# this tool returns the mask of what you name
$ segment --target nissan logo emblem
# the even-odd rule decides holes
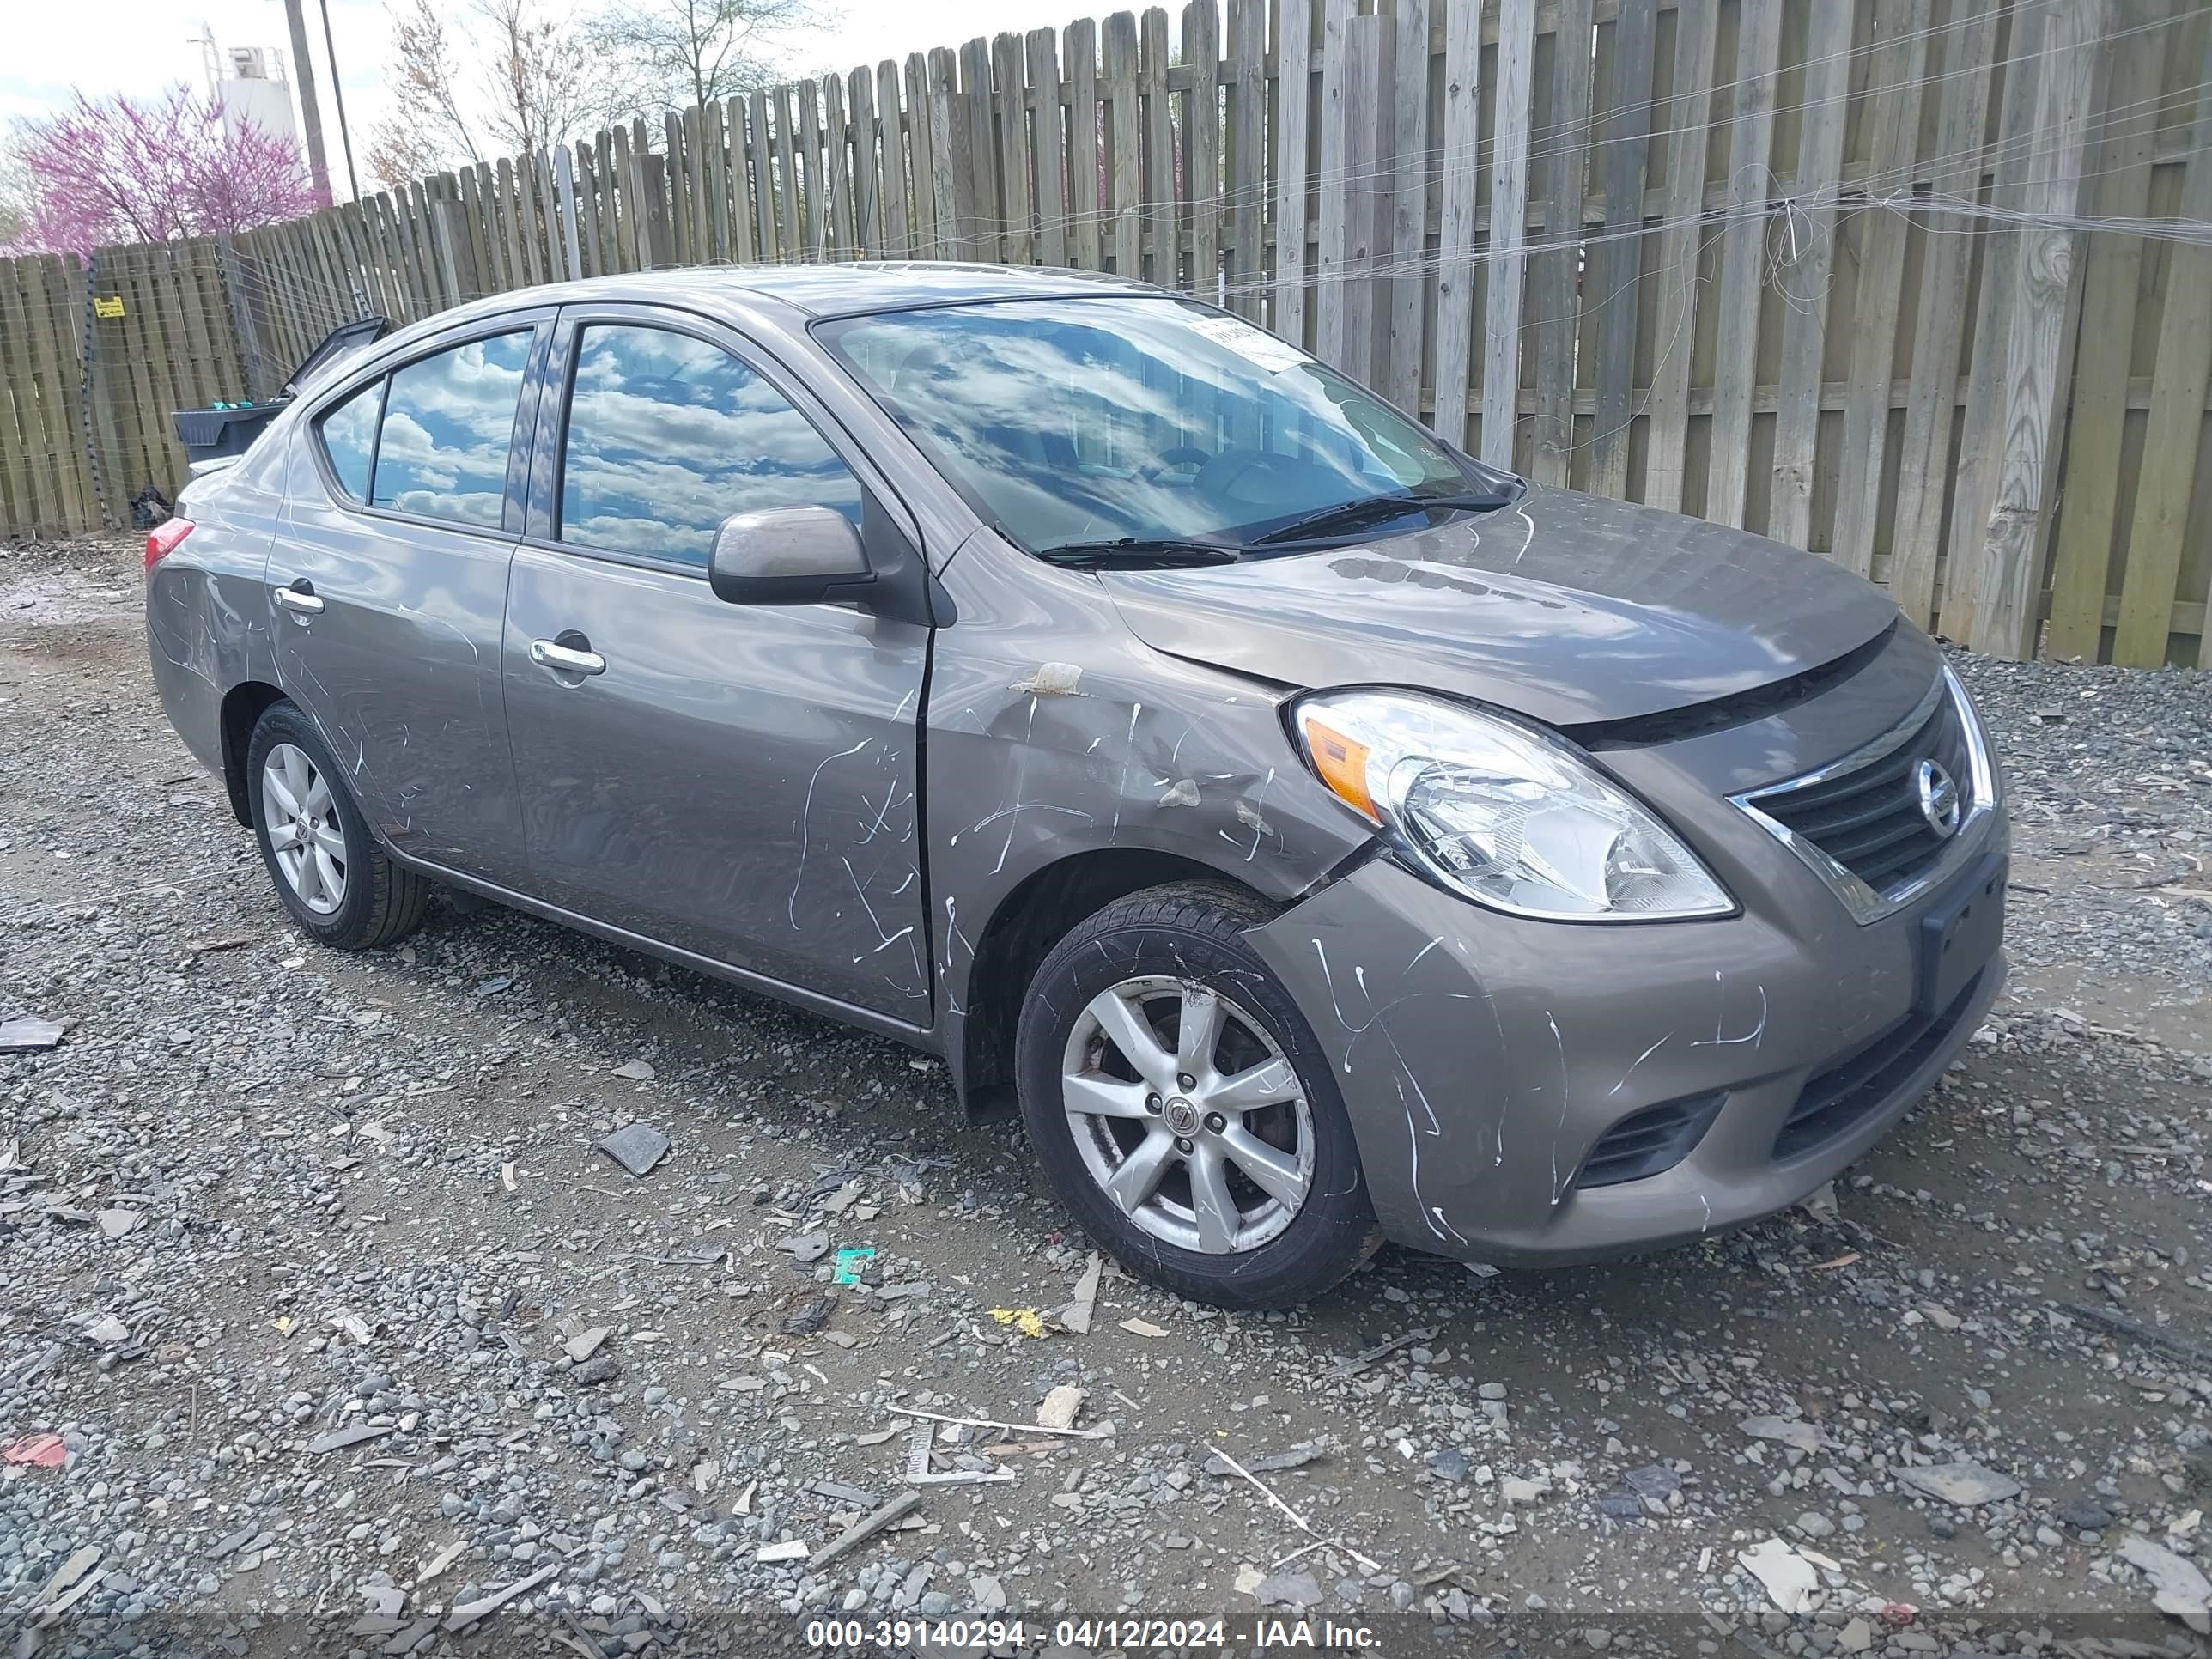
[[[1919,811],[1927,825],[1940,838],[1948,839],[1958,830],[1961,816],[1961,802],[1959,787],[1948,771],[1934,759],[1922,760],[1915,774],[1917,799]]]

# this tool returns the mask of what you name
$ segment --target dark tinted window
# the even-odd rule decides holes
[[[468,343],[408,365],[392,376],[376,459],[374,504],[478,527],[498,528],[501,524],[508,458],[520,387],[532,336],[527,330]]]
[[[349,498],[368,501],[374,434],[383,383],[380,379],[325,414],[320,423],[321,440],[337,481]]]
[[[561,501],[561,538],[586,545],[705,566],[721,520],[737,513],[800,505],[831,506],[859,523],[861,492],[857,480],[811,423],[767,382],[721,348],[671,331],[629,325],[592,325],[582,332],[568,424]]]

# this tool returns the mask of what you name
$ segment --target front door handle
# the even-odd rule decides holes
[[[295,612],[311,616],[323,612],[325,601],[314,593],[312,583],[305,577],[296,579],[288,586],[275,589],[274,597],[277,603]]]
[[[528,654],[534,664],[556,672],[584,675],[597,675],[604,672],[607,663],[603,656],[591,650],[566,645],[550,640],[538,639],[531,641]]]

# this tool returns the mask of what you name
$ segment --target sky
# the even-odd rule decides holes
[[[76,88],[91,95],[154,96],[180,80],[205,91],[200,33],[205,24],[222,50],[255,46],[289,52],[283,0],[108,0],[100,9],[96,34],[88,37],[83,15],[70,6],[10,0],[5,57],[0,57],[0,124],[50,113],[68,105]],[[841,70],[1002,31],[1061,24],[1098,9],[1075,0],[822,0],[836,21],[789,38],[787,52],[793,71]],[[368,133],[392,107],[386,82],[391,30],[384,0],[326,0],[356,161],[365,157]],[[307,0],[307,12],[334,186],[343,195],[343,171],[317,0]]]

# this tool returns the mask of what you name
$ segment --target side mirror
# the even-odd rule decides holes
[[[849,590],[867,586],[874,578],[858,531],[843,514],[825,507],[803,506],[735,514],[720,524],[709,562],[710,587],[718,598],[732,604],[802,605],[859,596]]]

